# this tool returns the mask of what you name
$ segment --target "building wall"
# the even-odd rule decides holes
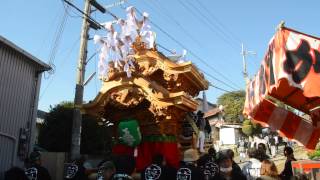
[[[17,155],[19,140],[20,129],[24,128],[28,135],[26,140],[27,144],[26,149],[30,149],[33,143],[33,138],[31,135],[35,125],[35,119],[37,107],[38,95],[40,84],[40,74],[38,73],[39,69],[39,65],[35,64],[25,56],[2,42],[0,42],[0,145],[0,180],[3,176],[3,172],[8,169],[13,165],[19,166],[23,166],[23,159],[20,159]]]

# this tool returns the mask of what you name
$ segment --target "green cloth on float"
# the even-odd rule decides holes
[[[121,120],[118,127],[119,139],[119,143],[122,144],[132,147],[134,147],[140,144],[142,139],[140,129],[137,120],[131,119],[124,119],[126,120]]]

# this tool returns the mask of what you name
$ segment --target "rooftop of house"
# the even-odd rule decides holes
[[[208,118],[209,117],[214,116],[223,111],[223,109],[218,107],[216,107],[209,110],[210,111],[205,112],[204,117],[204,118]]]
[[[33,63],[39,66],[40,67],[40,71],[47,71],[51,69],[51,67],[50,66],[39,59],[35,57],[21,48],[16,45],[12,42],[8,40],[2,36],[0,34],[0,43],[2,43],[23,55],[24,56],[28,59]]]

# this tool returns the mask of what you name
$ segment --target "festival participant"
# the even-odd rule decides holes
[[[241,162],[245,159],[246,155],[245,156],[246,153],[245,142],[243,138],[241,138],[239,142],[238,149],[239,147],[240,162]]]
[[[202,172],[201,174],[201,170],[199,167],[198,168],[196,163],[199,158],[198,155],[197,151],[194,149],[189,149],[184,152],[183,161],[183,163],[179,169],[178,169],[176,177],[176,180],[200,180],[204,179],[203,176]]]
[[[287,147],[284,148],[284,156],[288,157],[287,158],[285,164],[284,170],[281,172],[280,176],[282,180],[290,180],[290,179],[293,175],[291,163],[292,161],[296,161],[295,156],[294,158],[293,150],[292,148],[287,146]]]
[[[260,161],[261,163],[263,160],[270,159],[270,158],[266,153],[267,149],[265,144],[263,143],[259,143],[258,146],[257,153],[257,157]]]
[[[280,139],[278,135],[276,135],[274,136],[276,148],[276,152],[277,154],[278,150]]]
[[[115,168],[116,166],[116,171],[114,175],[113,175],[111,179],[114,180],[129,180],[133,179],[131,175],[132,175],[135,169],[135,160],[133,156],[129,155],[119,155],[114,158]]]
[[[67,170],[66,177],[65,175],[65,180],[88,180],[88,177],[86,173],[86,168],[84,167],[84,163],[86,160],[87,159],[83,156],[78,157],[80,158],[75,159],[72,163],[68,165]]]
[[[197,148],[199,148],[200,153],[204,153],[205,152],[204,150],[205,134],[205,130],[206,122],[204,118],[203,119],[204,113],[202,111],[198,111],[197,114],[197,125],[199,128],[199,133],[197,141]]]
[[[97,180],[111,180],[111,178],[116,171],[114,163],[111,161],[107,161],[105,162],[100,166],[99,167],[98,173]]]
[[[253,180],[259,177],[260,177],[260,175],[261,163],[259,159],[257,159],[257,150],[253,148],[252,148],[248,150],[249,162],[248,162],[244,165],[242,169],[242,173],[245,175],[248,180]]]
[[[226,151],[223,151],[218,153],[218,159],[217,161],[220,168],[219,174],[213,179],[220,180],[246,180],[246,178],[242,173],[238,171],[233,169],[232,166],[232,160],[231,158]]]
[[[166,165],[166,162],[164,158],[161,154],[157,154],[159,155],[155,155],[153,158],[152,164],[145,168],[141,174],[141,180],[162,180],[175,179],[176,177],[176,170],[173,168]]]
[[[30,162],[26,168],[25,173],[28,177],[29,179],[46,180],[51,180],[51,178],[48,171],[45,167],[41,166],[41,156],[40,152],[34,151],[30,153],[30,157],[29,158]]]
[[[219,167],[216,163],[216,152],[214,148],[212,146],[210,149],[209,147],[208,153],[200,157],[200,158],[197,163],[198,167],[202,170],[205,180],[214,179],[215,177],[219,172]]]
[[[267,149],[269,153],[270,154],[271,154],[270,141],[271,137],[270,139],[271,135],[269,138],[269,135],[265,135],[264,138],[263,138]]]
[[[241,173],[241,169],[238,164],[234,161],[234,154],[233,150],[229,149],[227,149],[226,152],[231,159],[232,161],[232,166],[233,170],[238,171]]]
[[[280,180],[278,173],[277,168],[274,163],[275,162],[273,162],[269,160],[264,160],[261,165],[260,174],[261,176],[256,180]]]
[[[276,136],[272,136],[270,139],[271,154],[272,157],[274,158],[276,155]]]

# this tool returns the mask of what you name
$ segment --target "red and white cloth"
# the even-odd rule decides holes
[[[260,68],[257,74],[252,80],[247,87],[246,100],[244,110],[244,114],[256,121],[274,130],[278,130],[282,135],[295,140],[301,143],[310,149],[314,149],[320,137],[319,111],[312,111],[320,105],[320,88],[319,84],[320,78],[320,39],[288,28],[281,28],[270,41],[268,50],[263,60]],[[268,96],[275,98],[311,116],[313,121],[307,120],[285,109],[278,107],[266,98]]]

